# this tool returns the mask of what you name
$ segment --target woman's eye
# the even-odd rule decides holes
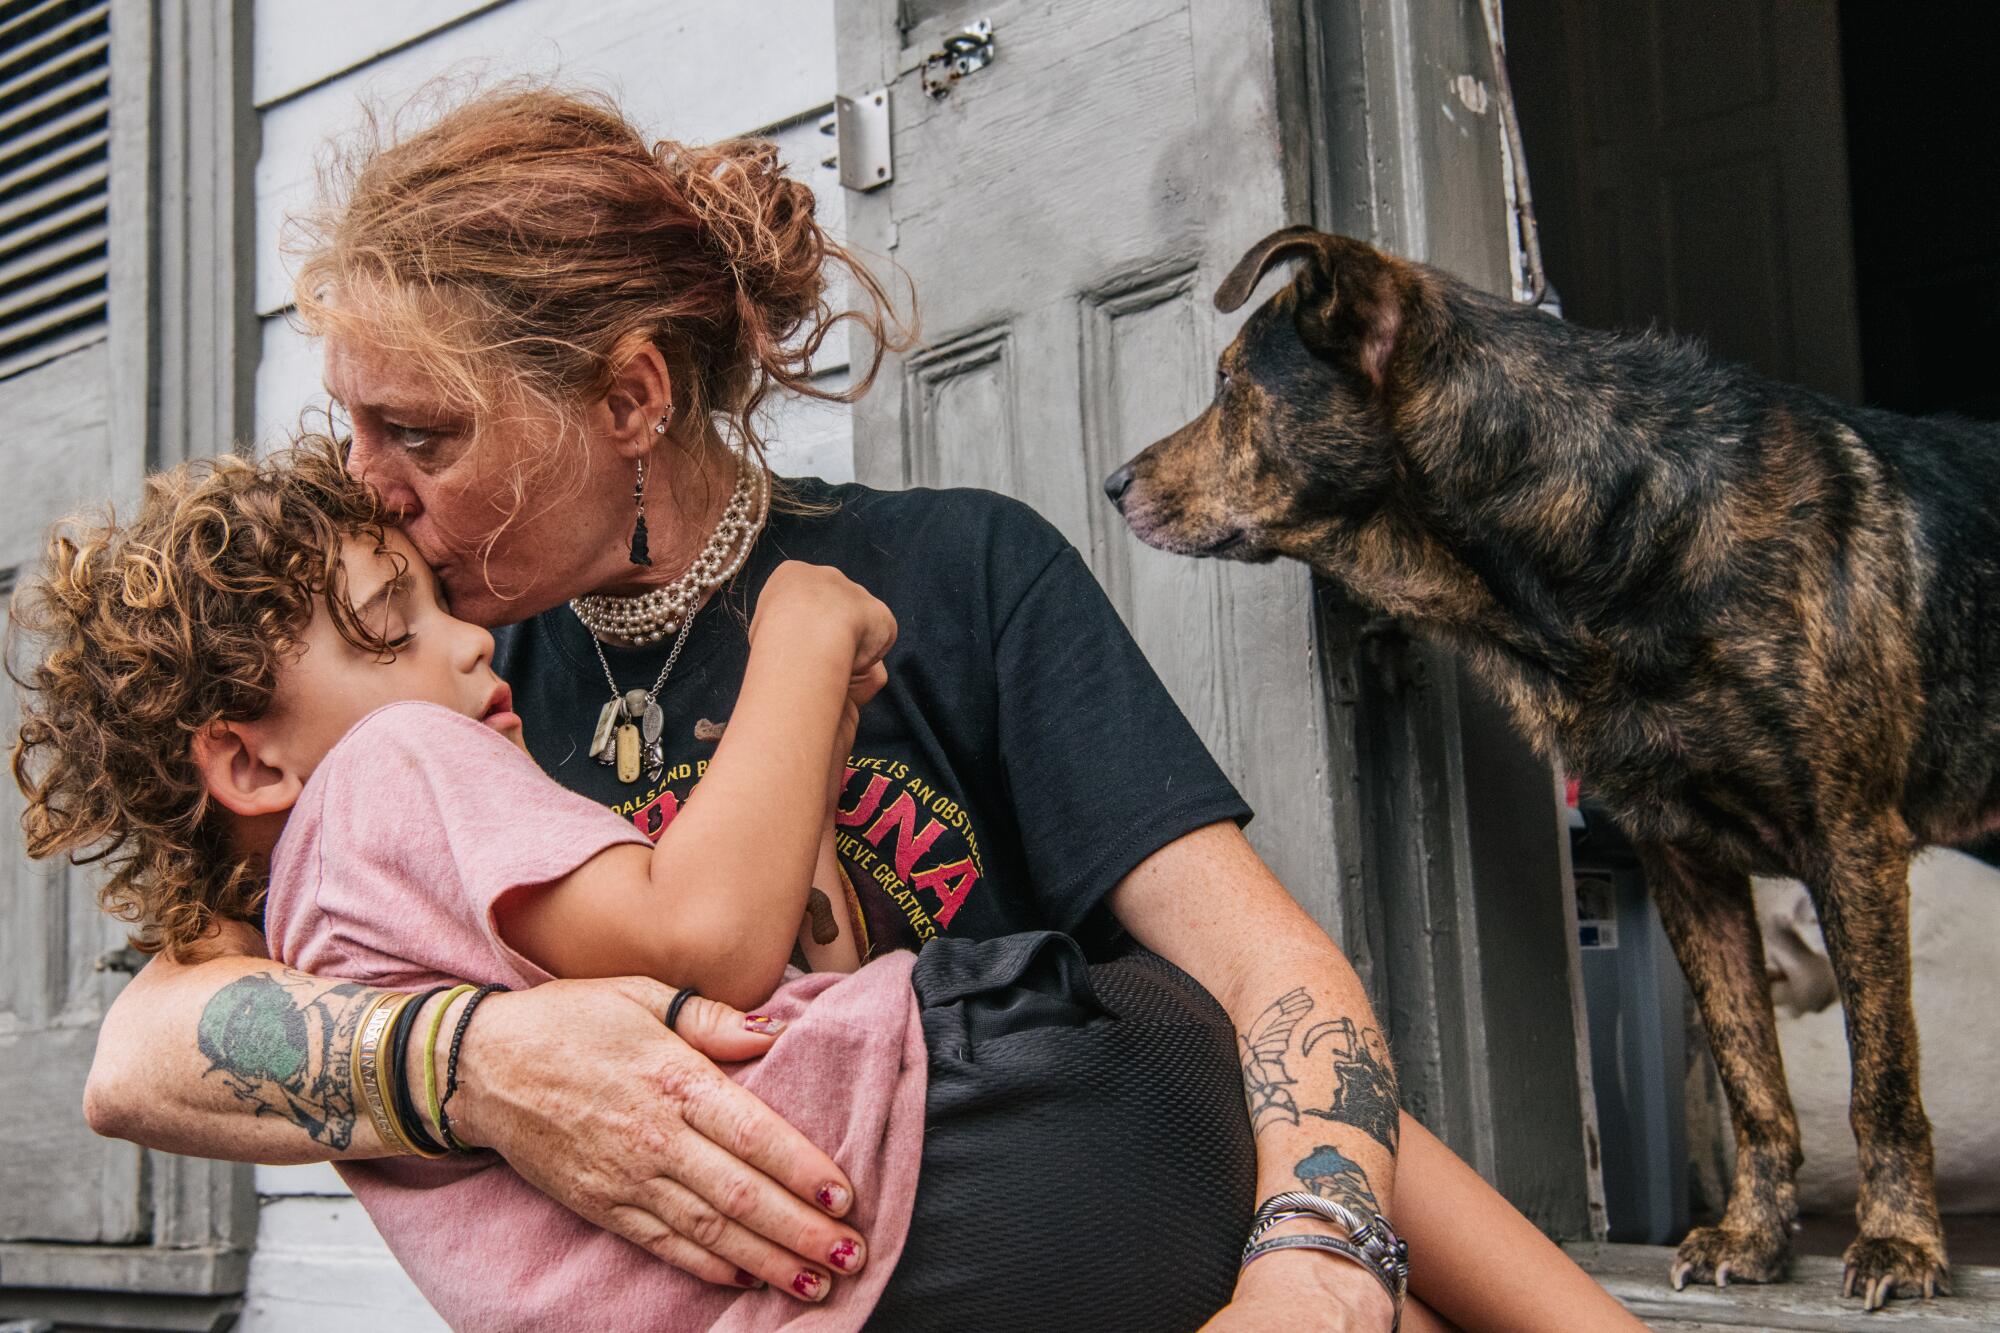
[[[418,451],[428,446],[432,441],[435,434],[434,428],[402,425],[391,423],[384,423],[384,430],[399,447],[409,451]]]

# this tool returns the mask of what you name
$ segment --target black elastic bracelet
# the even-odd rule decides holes
[[[664,1019],[665,1026],[672,1032],[675,1028],[676,1023],[684,1006],[690,999],[698,997],[698,991],[693,987],[684,987],[675,994],[665,1012]]]
[[[403,1007],[389,1036],[389,1056],[394,1077],[391,1081],[391,1093],[396,1115],[406,1133],[420,1150],[440,1154],[450,1151],[446,1145],[439,1142],[418,1110],[408,1075],[408,1049],[421,1009],[432,999],[448,990],[451,986],[440,986],[424,993]]]
[[[446,1085],[440,1104],[440,1121],[449,1145],[459,1151],[469,1151],[468,1146],[460,1142],[451,1132],[447,1105],[456,1090],[458,1079],[458,1065],[461,1045],[473,1014],[481,1001],[493,992],[508,990],[505,986],[485,985],[472,992],[455,1026],[448,1053]]]

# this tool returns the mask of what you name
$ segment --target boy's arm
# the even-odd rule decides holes
[[[685,803],[651,852],[632,844],[609,848],[554,884],[507,894],[496,906],[496,925],[507,944],[557,977],[648,975],[740,1008],[756,1007],[776,989],[800,932],[830,806],[826,757],[834,750],[857,666],[856,635],[828,627],[838,616],[821,607],[805,607],[805,613],[776,614],[753,627],[752,651],[736,706],[694,798]]]

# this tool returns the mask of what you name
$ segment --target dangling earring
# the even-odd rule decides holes
[[[638,566],[652,566],[644,507],[644,493],[647,465],[645,456],[641,456],[637,461],[634,497],[636,513],[636,521],[631,540],[630,555],[631,563]],[[667,429],[664,415],[653,428],[656,435],[664,436]]]

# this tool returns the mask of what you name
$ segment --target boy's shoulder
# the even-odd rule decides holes
[[[300,814],[318,816],[331,805],[347,818],[359,807],[386,806],[392,809],[410,809],[443,792],[490,784],[496,776],[524,765],[538,778],[542,775],[523,751],[490,727],[440,704],[408,699],[383,705],[356,721],[323,758],[308,779],[288,823],[288,833]]]

